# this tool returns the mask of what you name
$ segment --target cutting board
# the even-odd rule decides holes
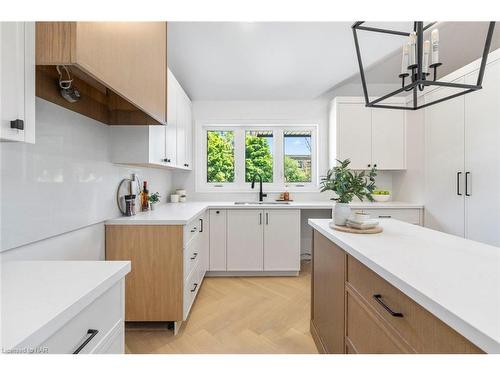
[[[383,228],[381,226],[377,226],[373,228],[369,229],[358,229],[345,226],[339,226],[332,223],[328,224],[332,229],[343,232],[359,234],[375,234],[383,232]]]

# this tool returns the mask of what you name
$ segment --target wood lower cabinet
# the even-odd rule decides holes
[[[315,230],[313,236],[311,333],[321,353],[359,353],[363,354],[382,353],[392,354],[407,353],[484,353],[480,349],[395,287]]]
[[[344,292],[345,270],[345,252],[315,230],[313,236],[313,248],[311,316],[311,332],[315,341],[319,351],[323,353],[344,353],[344,319],[345,313]]]
[[[126,276],[125,307],[125,320],[135,322],[155,321],[160,322],[181,322],[187,319],[189,312],[199,290],[208,266],[208,258],[206,244],[208,240],[208,225],[205,212],[184,226],[180,225],[106,225],[106,260],[131,260],[131,272]]]

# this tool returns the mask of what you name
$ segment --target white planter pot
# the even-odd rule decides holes
[[[151,210],[155,210],[156,207],[158,203],[150,203],[150,208]]]
[[[351,215],[351,209],[348,203],[336,203],[333,209],[332,208],[332,213],[333,221],[335,225],[344,226],[346,225],[346,221]]]

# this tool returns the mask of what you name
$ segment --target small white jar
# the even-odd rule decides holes
[[[170,198],[171,203],[179,203],[179,195],[177,194],[172,194],[171,193]]]

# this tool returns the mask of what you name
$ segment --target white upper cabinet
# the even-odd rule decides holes
[[[169,92],[169,96],[173,96],[169,102],[172,107],[172,114],[169,118],[175,126],[176,136],[176,153],[175,157],[177,166],[186,169],[191,169],[192,165],[191,159],[192,128],[192,116],[191,101],[181,86],[169,70],[169,77],[171,84],[172,91]],[[167,143],[173,141],[167,139]],[[168,122],[167,128],[171,125]]]
[[[168,78],[167,85],[168,89],[167,96],[167,123],[165,135],[165,162],[172,165],[177,165],[177,126],[176,122],[177,118],[177,99],[178,95],[176,95],[178,83],[169,69],[168,72]]]
[[[371,163],[371,142],[372,138],[371,121],[371,110],[360,104],[339,103],[337,107],[337,122],[338,148],[337,159],[342,160],[349,159],[351,162],[350,167],[354,169],[367,169]],[[335,166],[332,162],[330,167]]]
[[[0,121],[0,141],[13,141],[35,143],[35,24],[31,22],[0,22]]]
[[[372,163],[376,168],[384,170],[400,170],[405,169],[405,114],[403,110],[400,110],[376,108],[372,110],[371,132],[372,136]]]
[[[329,167],[333,167],[337,160],[351,159],[351,169],[368,169],[374,166],[380,170],[402,170],[406,168],[406,144],[405,115],[403,110],[393,110],[377,108],[367,108],[364,103],[363,98],[353,97],[338,97],[333,102],[330,114],[330,148]]]
[[[192,139],[192,126],[191,101],[175,78],[168,69],[167,118],[167,125],[133,126],[128,125],[110,127],[111,139],[111,149],[112,161],[116,163],[176,169],[190,170],[192,165],[191,161]]]

